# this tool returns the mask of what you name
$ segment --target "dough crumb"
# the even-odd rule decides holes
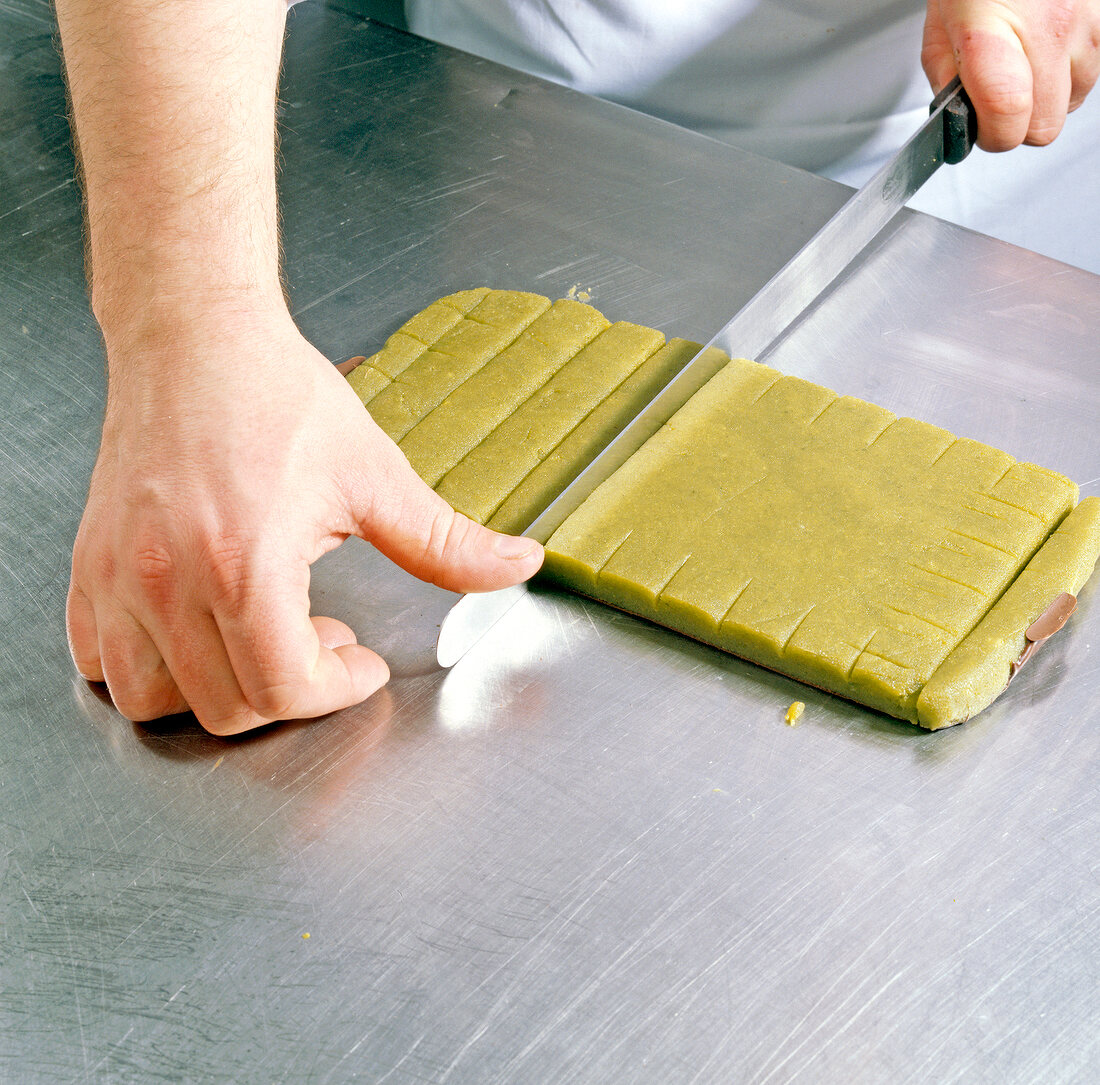
[[[786,712],[785,723],[789,726],[796,726],[805,709],[805,703],[797,701],[790,705]]]
[[[571,286],[566,295],[568,299],[588,303],[592,298],[592,292],[578,283]]]

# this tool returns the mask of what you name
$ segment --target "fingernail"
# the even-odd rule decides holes
[[[540,549],[540,544],[531,539],[520,536],[498,535],[495,541],[494,547],[496,555],[507,560],[519,561],[534,556]]]

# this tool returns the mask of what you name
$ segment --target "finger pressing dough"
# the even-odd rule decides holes
[[[712,352],[712,379],[548,540],[545,577],[825,690],[932,729],[965,720],[999,695],[1025,645],[1024,631],[1060,591],[1078,592],[1100,553],[1100,499],[1078,500],[1071,480],[987,446],[764,366]],[[481,288],[443,298],[409,321],[348,378],[380,426],[396,440],[418,472],[458,510],[501,531],[521,531],[699,347],[631,323],[612,323],[585,303]]]

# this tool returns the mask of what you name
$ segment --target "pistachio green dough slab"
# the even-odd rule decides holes
[[[1041,615],[1053,597],[1064,591],[1076,596],[1092,573],[1100,547],[1100,498],[1084,498],[1059,526],[966,639],[955,648],[923,688],[917,701],[918,723],[933,730],[966,719],[989,704],[1006,687],[1012,675],[1012,668],[1027,646],[1024,631]]]
[[[713,353],[714,376],[686,405],[549,539],[544,574],[558,583],[854,701],[929,728],[967,719],[999,694],[1024,646],[1024,630],[1060,590],[1078,590],[1095,565],[1100,539],[1095,498],[1076,506],[1077,488],[1069,479],[979,443],[746,360]],[[444,298],[407,323],[349,379],[379,424],[396,439],[416,469],[457,509],[500,530],[521,531],[697,348],[631,323],[612,324],[588,305],[508,291],[477,290]]]
[[[627,322],[611,323],[589,305],[567,299],[554,302],[534,294],[478,289],[443,297],[409,320],[388,339],[383,349],[351,372],[349,382],[381,428],[398,443],[415,469],[457,509],[499,531],[523,531],[544,507],[606,444],[606,434],[617,432],[700,347]],[[727,360],[717,351],[715,369]]]

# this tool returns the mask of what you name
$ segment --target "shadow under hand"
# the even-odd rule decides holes
[[[440,669],[436,659],[436,642],[441,623],[460,596],[425,583],[405,572],[360,538],[349,538],[342,545],[322,557],[313,565],[311,575],[311,596],[314,612],[339,618],[354,630],[360,642],[379,654],[387,663],[393,678],[408,678],[433,673]]]

